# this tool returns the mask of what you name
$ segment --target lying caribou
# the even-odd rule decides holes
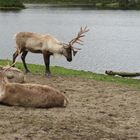
[[[0,71],[0,103],[12,106],[16,106],[31,107],[49,108],[50,107],[64,107],[68,104],[68,100],[66,96],[64,94],[57,90],[49,86],[45,85],[33,84],[29,83],[25,84],[15,83],[10,83],[7,78],[2,71],[1,73]]]
[[[54,37],[50,35],[43,35],[35,33],[27,32],[20,32],[16,34],[16,51],[13,55],[13,63],[15,63],[15,61],[18,55],[21,54],[22,54],[21,57],[25,70],[25,72],[29,72],[29,70],[27,67],[25,60],[25,58],[28,52],[37,53],[42,53],[43,55],[46,68],[46,75],[50,75],[51,74],[49,64],[50,66],[50,56],[54,54],[58,54],[62,55],[66,57],[67,61],[71,62],[72,60],[72,52],[74,56],[78,52],[79,48],[75,48],[73,45],[75,44],[73,43],[77,43],[81,45],[83,44],[80,42],[84,42],[80,39],[86,35],[83,34],[87,32],[90,30],[86,28],[88,27],[82,28],[81,26],[80,30],[75,38],[74,38],[68,43],[63,43],[58,40]]]
[[[6,77],[7,77],[9,82],[13,82],[16,83],[14,82],[19,83],[23,83],[24,81],[24,73],[20,70],[16,68],[11,67],[8,65],[6,66],[0,66],[0,72],[6,71],[3,73]]]

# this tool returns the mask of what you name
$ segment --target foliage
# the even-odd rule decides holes
[[[97,0],[23,0],[24,2],[29,3],[92,3],[96,1]]]
[[[58,4],[62,5],[61,4],[69,6],[70,4],[72,5],[76,4],[74,5],[83,5],[92,6],[93,8],[102,9],[140,9],[140,0],[22,0],[26,3],[43,3],[54,4]]]
[[[0,6],[1,8],[6,7],[4,8],[9,7],[17,7],[24,8],[24,6],[22,2],[27,3],[41,3],[56,4],[68,6],[71,5],[78,5],[83,6],[81,5],[85,6],[83,5],[92,6],[93,8],[102,9],[140,9],[140,0],[0,0]]]
[[[85,78],[91,79],[99,81],[112,82],[112,83],[123,84],[134,87],[139,88],[140,88],[140,80],[136,79],[125,78],[109,76],[104,74],[97,74],[92,72],[86,71],[81,71],[69,69],[63,68],[64,67],[53,66],[52,68],[51,66],[52,75],[63,76],[75,76]],[[45,73],[45,69],[43,65],[29,64],[28,63],[29,68],[33,74],[41,74]],[[6,64],[11,63],[11,61],[5,60],[0,60],[0,65],[8,65]],[[22,70],[24,70],[22,63],[18,63],[17,62],[16,67]]]
[[[0,6],[1,10],[3,8],[8,8],[12,7],[15,8],[13,7],[17,8],[16,7],[20,8],[24,8],[24,7],[23,3],[19,0],[0,0]]]

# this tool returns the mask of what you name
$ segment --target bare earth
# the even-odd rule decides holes
[[[65,108],[58,108],[44,109],[34,108],[12,107],[0,105],[0,140],[140,140],[140,90],[132,88],[126,86],[122,86],[115,84],[73,77],[54,76],[50,78],[47,78],[41,75],[34,75],[28,74],[26,77],[26,82],[38,83],[43,84],[47,84],[56,88],[65,93],[69,100],[69,105]]]

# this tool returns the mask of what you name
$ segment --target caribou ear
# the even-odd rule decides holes
[[[68,45],[65,43],[59,42],[56,44],[61,45],[65,48],[68,48]]]
[[[61,45],[66,49],[70,47],[68,44],[60,42],[60,43],[57,44]]]
[[[76,55],[78,51],[73,50],[73,56],[75,56]]]
[[[63,46],[66,50],[67,49],[71,47],[67,44],[63,44]]]

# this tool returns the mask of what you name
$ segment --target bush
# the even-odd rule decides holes
[[[23,8],[24,7],[23,3],[19,0],[0,0],[0,7],[22,7]]]
[[[119,3],[115,2],[117,3],[112,3],[106,4],[107,7],[111,9],[119,9]]]

